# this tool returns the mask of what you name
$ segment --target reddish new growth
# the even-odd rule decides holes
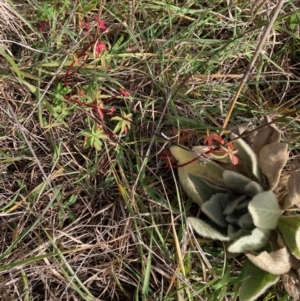
[[[45,20],[44,19],[39,27],[38,31],[41,33],[43,33],[45,29],[46,26],[48,25],[49,21],[50,20],[46,19]]]
[[[98,30],[101,31],[105,31],[107,30],[106,23],[104,20],[99,19],[98,15],[97,17],[96,15],[95,20],[97,24]]]
[[[221,158],[222,157],[229,157],[230,160],[233,165],[237,165],[239,161],[238,157],[236,155],[237,151],[234,146],[233,142],[229,142],[225,143],[224,139],[218,135],[213,133],[214,134],[209,134],[209,131],[208,133],[208,137],[205,138],[204,143],[211,147],[210,151],[207,154],[211,153],[216,156]],[[214,145],[214,141],[217,141],[220,145],[220,147],[215,147]]]
[[[130,92],[127,91],[123,89],[120,89],[120,93],[118,93],[112,97],[98,103],[90,104],[85,103],[79,100],[81,98],[76,95],[74,96],[67,95],[66,94],[65,99],[69,101],[77,104],[83,107],[91,108],[96,112],[99,117],[101,121],[103,121],[106,115],[112,115],[116,112],[116,108],[113,106],[109,107],[105,107],[104,102],[108,103],[109,102],[115,99],[119,96],[130,96]],[[84,96],[84,91],[81,91],[79,96]]]
[[[208,145],[209,149],[199,156],[202,157],[209,158],[210,154],[221,161],[227,157],[229,157],[230,161],[233,165],[237,165],[240,159],[236,155],[237,151],[234,146],[233,142],[227,142],[220,136],[214,133],[210,135],[209,131],[207,132],[208,136],[204,140],[204,144]],[[172,167],[174,168],[183,167],[196,161],[200,158],[198,156],[191,160],[183,164],[179,165],[174,165],[170,162],[174,161],[169,150],[164,150],[160,158],[166,162],[166,167]],[[186,131],[186,133],[182,131],[184,134],[180,136],[179,142],[184,142],[190,137],[191,133]],[[173,130],[177,128],[173,128]],[[217,142],[217,146],[215,142]]]
[[[88,31],[90,31],[91,27],[91,23],[89,22],[85,23],[87,22],[80,22],[80,23],[82,27],[83,28],[87,30]]]
[[[225,143],[224,139],[220,136],[216,134],[210,134],[208,130],[207,134],[209,135],[204,139],[204,144],[207,144],[209,146],[214,146],[214,141],[216,141],[221,144],[224,144]]]
[[[80,26],[84,29],[88,31],[88,35],[89,41],[88,45],[79,53],[68,68],[65,75],[65,79],[64,82],[65,86],[68,86],[68,78],[70,77],[71,71],[75,64],[75,63],[79,61],[79,59],[85,56],[89,50],[93,51],[94,55],[99,56],[103,53],[103,51],[107,50],[107,45],[105,41],[99,39],[107,29],[105,21],[100,19],[97,15],[92,22],[80,22]],[[91,34],[90,34],[92,30],[95,26],[95,21],[97,26],[97,30],[94,37],[91,37]],[[77,71],[84,65],[85,61],[81,64],[81,65],[77,70]]]
[[[175,135],[179,136],[178,138],[178,142],[182,144],[186,143],[186,144],[190,145],[191,135],[192,137],[192,131],[188,130],[180,130],[176,127],[172,127],[172,133]]]
[[[95,45],[94,46],[94,52],[96,56],[100,56],[103,51],[107,50],[106,42],[104,41],[96,41]]]
[[[174,167],[176,165],[176,161],[174,161],[174,158],[173,158],[169,149],[164,149],[159,156],[160,159],[165,162],[165,167],[168,168]]]
[[[223,150],[227,155],[230,159],[230,160],[233,165],[237,165],[239,161],[239,159],[235,154],[239,151],[235,149],[233,142],[228,142],[227,144],[227,148],[226,148],[222,146],[221,147]]]
[[[107,115],[112,115],[116,110],[114,106],[109,108],[104,108],[104,106],[102,102],[100,104],[95,106],[94,109],[96,109],[97,114],[98,112],[99,117],[102,121],[104,120],[104,116]]]
[[[129,92],[124,89],[120,89],[120,93],[122,96],[129,97],[130,96],[130,92]]]

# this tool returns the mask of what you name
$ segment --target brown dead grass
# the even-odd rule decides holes
[[[165,78],[170,87],[173,81],[171,66],[165,69],[159,61],[144,58],[129,61],[107,72],[109,78],[103,88],[102,94],[113,96],[117,88],[111,84],[115,80],[132,92],[137,102],[128,104],[122,99],[114,100],[114,105],[128,105],[137,116],[130,139],[125,138],[107,143],[103,151],[98,153],[93,149],[84,149],[80,131],[86,128],[85,118],[94,113],[79,106],[65,119],[66,125],[57,125],[52,115],[44,109],[41,114],[50,126],[43,128],[38,117],[37,99],[26,87],[11,77],[0,81],[1,162],[0,167],[0,208],[9,205],[0,215],[0,253],[4,253],[12,243],[19,241],[2,261],[1,265],[12,265],[0,273],[0,300],[52,300],[83,300],[72,284],[86,288],[95,299],[86,300],[133,300],[137,291],[141,293],[149,252],[152,258],[149,287],[151,291],[147,300],[176,300],[176,290],[185,285],[195,294],[194,300],[202,300],[204,293],[194,288],[193,284],[210,282],[215,278],[204,263],[206,256],[195,255],[188,263],[192,270],[189,277],[185,278],[179,268],[178,251],[174,242],[179,236],[182,255],[198,250],[190,231],[183,226],[175,187],[173,174],[167,170],[157,156],[166,143],[161,136],[151,152],[143,180],[139,182],[134,194],[132,188],[138,174],[138,167],[144,159],[159,118],[164,108],[167,88],[154,82]],[[221,103],[225,110],[231,96],[249,60],[249,53],[253,53],[254,47],[242,58],[235,49],[210,76],[197,72],[192,76],[179,77],[180,82],[173,108],[167,111],[170,116],[162,130],[168,136],[172,136],[172,125],[178,126],[176,117],[185,118],[194,132],[194,142],[205,134],[206,124],[215,127],[223,123],[225,113],[221,116],[219,107]],[[299,91],[298,57],[291,58],[291,53],[287,51],[277,59],[280,69],[262,59],[259,72],[253,74],[233,117],[233,124],[246,119],[254,123],[266,112],[271,112],[275,115],[297,107]],[[0,6],[0,40],[12,51],[24,51],[24,57],[19,62],[22,67],[31,63],[30,40],[23,33],[24,28],[30,31],[7,2],[1,1]],[[272,1],[261,1],[255,5],[244,8],[244,28],[254,27],[253,23],[265,20],[268,12],[266,2],[270,3],[269,10],[275,5]],[[273,32],[265,49],[266,56],[279,53],[282,45],[290,42],[291,35]],[[41,92],[51,93],[55,84],[63,79],[65,68],[49,72],[49,76],[41,80]],[[281,127],[286,129],[284,138],[294,143],[294,155],[299,151],[293,128],[298,125],[298,113],[282,122]],[[81,74],[74,74],[69,83],[79,89],[90,80]],[[234,25],[234,4],[219,18],[227,18],[228,23]],[[219,255],[207,255],[217,267],[223,267]],[[232,33],[221,29],[216,38],[230,39]],[[69,43],[60,53],[75,53],[73,44]],[[111,36],[123,30],[121,24],[117,24],[111,32]],[[40,217],[39,221],[23,239],[19,238]],[[15,49],[11,40],[16,40],[26,46]],[[65,204],[71,197],[77,200],[69,206]],[[198,116],[202,116],[201,127],[197,130]],[[155,43],[159,44],[165,38],[161,36]],[[1,57],[1,62],[8,67],[8,62]],[[23,6],[18,4],[17,9],[21,12]],[[185,202],[181,211],[186,213]],[[49,203],[53,204],[45,211]],[[175,107],[177,116],[173,115]]]

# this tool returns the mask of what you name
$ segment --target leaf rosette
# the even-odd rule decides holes
[[[278,197],[276,190],[279,183],[282,170],[288,159],[288,145],[280,142],[281,133],[269,117],[265,117],[257,131],[250,131],[247,136],[247,126],[238,126],[233,129],[231,137],[234,148],[231,153],[238,158],[234,164],[228,160],[214,156],[219,152],[209,155],[208,146],[195,146],[190,152],[177,146],[173,146],[169,149],[173,156],[178,162],[178,173],[180,182],[187,195],[200,206],[202,213],[201,218],[188,217],[188,221],[197,233],[204,237],[216,240],[226,241],[227,248],[230,253],[245,253],[248,258],[242,274],[243,279],[248,279],[241,283],[240,296],[241,301],[254,300],[279,279],[279,275],[287,275],[296,270],[300,277],[300,216],[283,217],[282,213],[284,209],[294,206],[300,207],[300,159],[295,163],[296,170],[292,172],[288,184],[288,191],[282,196]],[[259,280],[253,276],[253,271],[261,271]],[[297,295],[290,287],[285,285],[288,292],[293,296]],[[243,139],[235,139],[242,134]],[[249,291],[248,287],[256,287]]]
[[[285,164],[288,157],[286,144],[280,142],[280,132],[275,125],[267,125],[259,131],[255,132],[250,136],[246,136],[248,140],[238,139],[232,141],[237,152],[238,164],[234,165],[214,158],[207,158],[200,156],[207,152],[207,146],[196,146],[190,152],[174,145],[169,149],[179,164],[178,173],[181,184],[190,198],[200,205],[201,211],[205,214],[205,219],[189,218],[189,222],[198,234],[208,238],[230,241],[228,251],[234,253],[244,253],[261,249],[268,243],[270,232],[277,227],[278,220],[282,212],[276,196],[272,190],[278,183],[281,171]],[[241,128],[236,128],[237,133],[242,135]],[[270,121],[266,117],[262,124],[266,124]],[[232,133],[232,138],[236,138],[236,134]]]

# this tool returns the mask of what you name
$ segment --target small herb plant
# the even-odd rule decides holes
[[[125,98],[130,97],[130,93],[122,88],[111,98],[105,99],[101,96],[101,87],[98,87],[97,82],[93,82],[89,85],[85,85],[79,94],[75,95],[65,95],[64,100],[66,101],[72,102],[82,107],[94,109],[93,110],[96,116],[89,129],[81,131],[81,135],[84,136],[84,147],[93,147],[97,150],[101,150],[104,142],[118,135],[126,135],[131,126],[132,118],[132,114],[122,109],[117,110],[115,106],[111,105],[112,101],[119,97]],[[82,28],[87,31],[88,44],[76,57],[65,73],[64,88],[69,89],[68,84],[72,68],[79,59],[85,56],[88,56],[88,52],[92,52],[94,59],[100,58],[103,69],[106,69],[107,65],[106,56],[108,49],[106,41],[104,40],[107,29],[107,26],[105,21],[96,16],[91,22],[81,22]],[[108,119],[114,123],[114,129],[112,131],[105,126],[103,121]],[[81,68],[84,64],[83,62],[79,68]]]
[[[91,126],[91,129],[85,130],[81,132],[81,136],[82,134],[84,137],[84,148],[93,147],[97,150],[101,150],[103,145],[104,141],[109,139],[109,137],[105,132],[102,125],[97,125],[99,124],[95,123]]]

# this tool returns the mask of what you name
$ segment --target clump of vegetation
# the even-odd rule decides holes
[[[108,1],[90,0],[1,0],[0,5],[0,295],[0,300],[52,300],[71,301],[128,300],[159,301],[238,300],[239,286],[249,279],[242,275],[243,266],[259,260],[258,251],[241,242],[244,237],[253,237],[252,232],[260,233],[268,253],[277,252],[282,249],[291,261],[284,274],[271,272],[269,284],[281,279],[261,295],[261,300],[286,301],[297,293],[297,255],[294,240],[284,241],[298,227],[296,221],[284,223],[300,210],[296,207],[298,174],[294,162],[299,154],[299,53],[299,1],[287,0],[281,8],[262,46],[263,51],[257,52],[258,43],[279,2],[275,1],[165,0]],[[254,148],[249,151],[249,130],[238,129],[227,143],[219,131],[227,131],[226,119],[231,126],[247,123],[256,128],[261,117],[271,115],[278,128],[265,124],[261,125],[277,136],[281,134],[281,143],[272,136],[268,144],[277,144],[283,159],[278,160],[274,174],[267,174]],[[171,167],[177,164],[179,172],[192,167],[200,158],[208,167],[191,179],[204,187],[208,194],[203,196],[197,191],[184,191]],[[206,212],[206,223],[229,241],[222,241],[194,236],[191,225],[199,206]],[[219,226],[215,226],[216,214],[209,201],[217,188],[226,205],[229,196],[237,202]],[[193,163],[185,165],[169,161],[168,147],[169,143],[183,147]],[[255,200],[267,196],[272,208],[272,221],[264,225]],[[232,98],[239,89],[240,93],[231,114],[227,114]],[[249,256],[235,256],[227,260],[235,242],[236,249]],[[256,63],[247,68],[255,53],[259,54]],[[215,169],[212,183],[205,171]],[[234,187],[237,173],[242,187]],[[240,222],[233,219],[241,214],[245,217]],[[242,79],[245,84],[243,89],[237,88]],[[246,72],[250,75],[247,81],[243,79]],[[180,150],[172,147],[174,154]],[[247,157],[249,165],[243,166]],[[198,146],[191,152],[192,145]]]
[[[215,239],[227,242],[227,251],[234,254],[245,253],[248,259],[245,263],[240,279],[240,301],[255,300],[268,288],[279,280],[280,275],[284,277],[295,272],[299,281],[300,270],[300,215],[294,215],[284,216],[283,210],[300,204],[300,195],[299,168],[292,172],[288,181],[288,190],[286,194],[279,197],[273,192],[280,183],[280,175],[288,159],[287,144],[280,142],[281,133],[269,118],[265,117],[260,129],[247,133],[245,126],[237,127],[239,135],[248,135],[243,139],[236,139],[238,135],[232,134],[231,151],[221,155],[225,143],[222,138],[212,135],[213,139],[221,142],[220,150],[209,147],[196,146],[190,152],[178,146],[173,146],[169,149],[179,164],[178,171],[180,181],[184,189],[191,199],[199,205],[205,216],[200,219],[192,217],[188,219],[195,231],[204,237]],[[299,297],[299,287],[295,283],[285,287],[296,301]],[[235,160],[231,161],[227,158],[234,153]]]

